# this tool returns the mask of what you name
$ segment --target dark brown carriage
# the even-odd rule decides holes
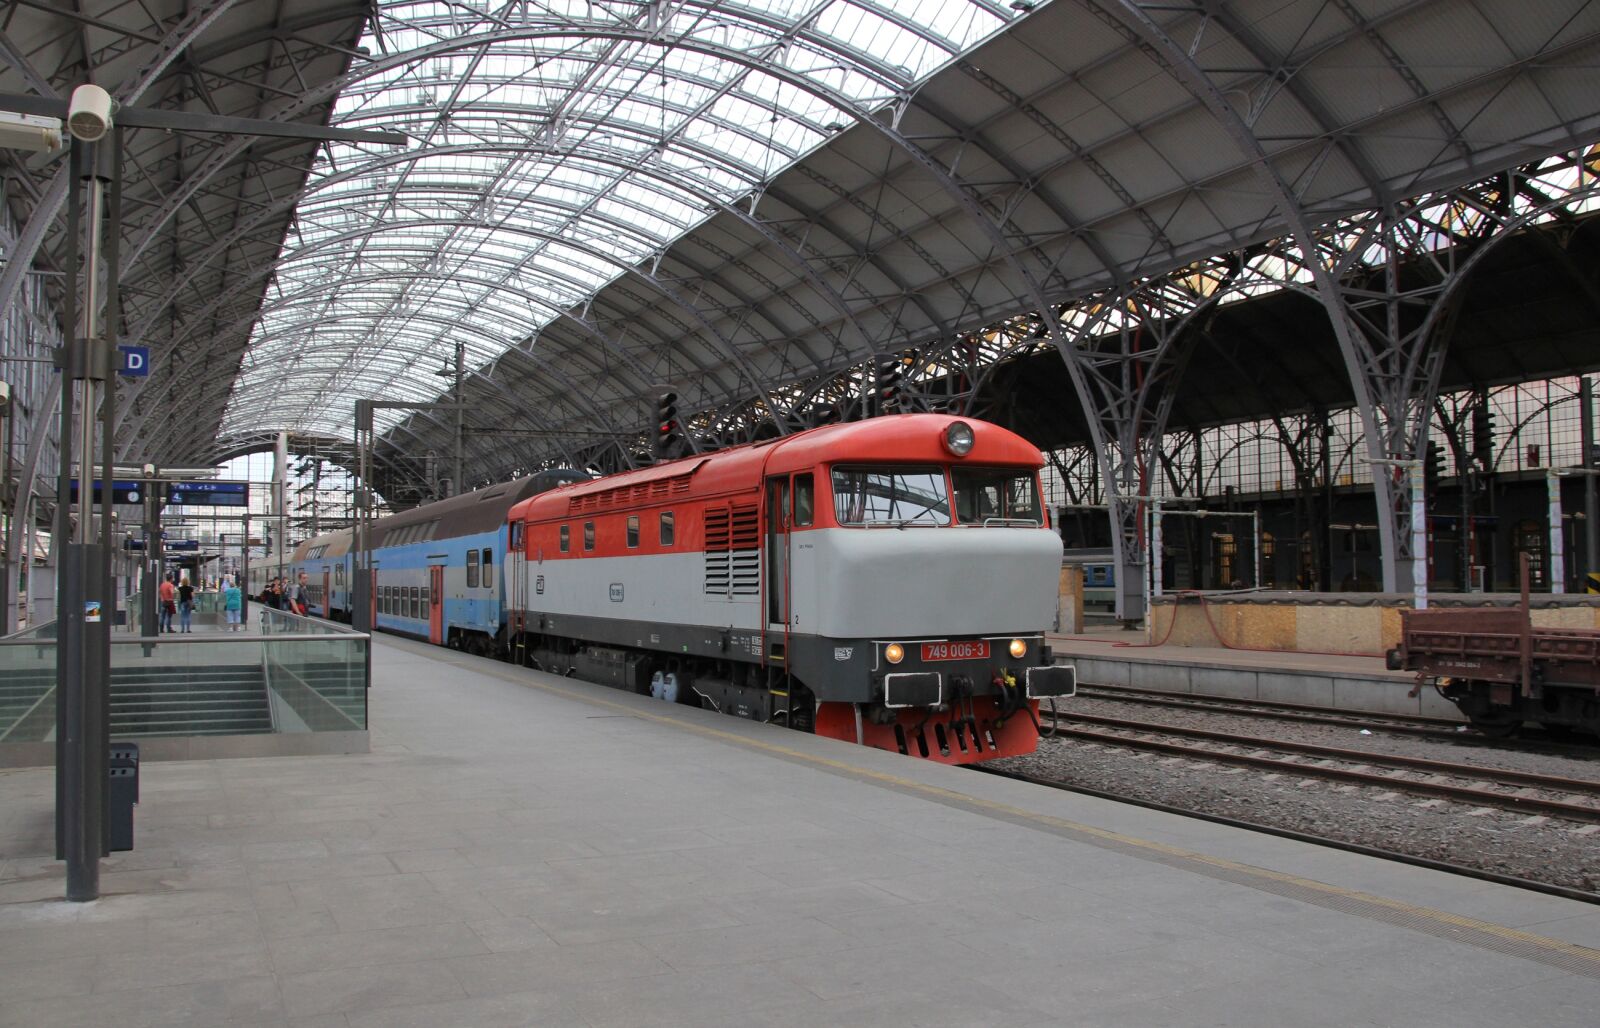
[[[1522,603],[1514,609],[1456,608],[1402,612],[1401,644],[1387,655],[1391,669],[1417,671],[1420,685],[1433,680],[1445,697],[1455,702],[1475,727],[1494,734],[1507,734],[1527,721],[1600,735],[1600,630],[1537,627],[1532,624],[1524,571]]]

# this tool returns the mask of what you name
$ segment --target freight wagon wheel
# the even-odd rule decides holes
[[[1508,738],[1521,728],[1523,720],[1509,717],[1491,719],[1475,718],[1470,721],[1471,727],[1485,736],[1491,738]]]

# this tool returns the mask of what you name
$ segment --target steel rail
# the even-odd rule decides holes
[[[1517,877],[1462,864],[1457,864],[1343,840],[1197,810],[997,768],[983,764],[965,765],[975,771],[1066,792],[1073,793],[1319,846],[1425,868],[1442,872],[1593,904],[1600,904],[1599,893]]]
[[[1526,813],[1534,813],[1600,824],[1600,806],[1522,796],[1439,782],[1414,781],[1346,768],[1315,765],[1251,754],[1226,752],[1153,739],[1130,737],[1103,731],[1063,727],[1061,722],[1076,720],[1076,715],[1058,715],[1055,720],[1055,736],[1243,766],[1308,777],[1332,779]],[[1184,736],[1192,733],[1210,740],[1220,739],[1232,745],[1301,752],[1300,745],[1137,722],[1121,723],[1123,730]],[[1387,758],[1380,754],[1315,747],[1324,758],[1380,766]],[[1597,795],[1595,783],[1581,783],[1566,779],[1547,779],[1537,787],[1571,793]],[[1493,783],[1494,779],[1479,769],[1437,762],[1440,768],[1464,768],[1460,771],[1436,771]]]
[[[1478,779],[1513,786],[1528,786],[1600,796],[1600,781],[1567,778],[1509,769],[1477,766],[1417,757],[1379,753],[1284,740],[1245,736],[1234,733],[1152,723],[1073,712],[1065,713],[1057,712],[1056,721],[1074,721],[1137,731],[1152,731],[1237,745],[1279,750],[1314,756]]]
[[[1515,739],[1487,735],[1477,730],[1461,731],[1469,726],[1468,722],[1418,715],[1354,711],[1337,708],[1272,701],[1172,693],[1119,686],[1092,685],[1079,687],[1078,697],[1253,718],[1342,727],[1365,728],[1384,732],[1445,741],[1453,745],[1484,746],[1501,749],[1554,753],[1580,759],[1593,759],[1600,751],[1594,744],[1574,743],[1523,735]]]

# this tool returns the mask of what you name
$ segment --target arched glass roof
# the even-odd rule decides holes
[[[404,151],[334,143],[320,151],[284,245],[224,416],[223,437],[251,432],[265,411],[291,430],[336,435],[348,430],[356,398],[431,401],[447,386],[437,373],[463,341],[469,368],[484,366],[512,347],[532,348],[539,328],[581,306],[602,286],[634,268],[652,269],[669,244],[729,203],[754,203],[770,179],[859,117],[901,103],[921,80],[1002,27],[1017,11],[989,0],[797,0],[640,2],[420,2],[385,0],[361,42],[370,55],[340,93],[332,120],[339,125],[399,129],[413,141]],[[406,416],[383,410],[379,429]]]

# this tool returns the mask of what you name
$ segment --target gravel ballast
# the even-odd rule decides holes
[[[1419,796],[1385,788],[1328,781],[1292,773],[1270,773],[1193,758],[1153,754],[1107,744],[1045,738],[1035,754],[995,762],[994,767],[1104,792],[1590,892],[1600,895],[1600,824],[1585,824]],[[1600,761],[1476,745],[1456,745],[1398,735],[1363,734],[1348,728],[1265,721],[1242,715],[1168,709],[1082,697],[1061,703],[1061,710],[1276,739],[1559,775],[1586,781],[1600,781]]]

